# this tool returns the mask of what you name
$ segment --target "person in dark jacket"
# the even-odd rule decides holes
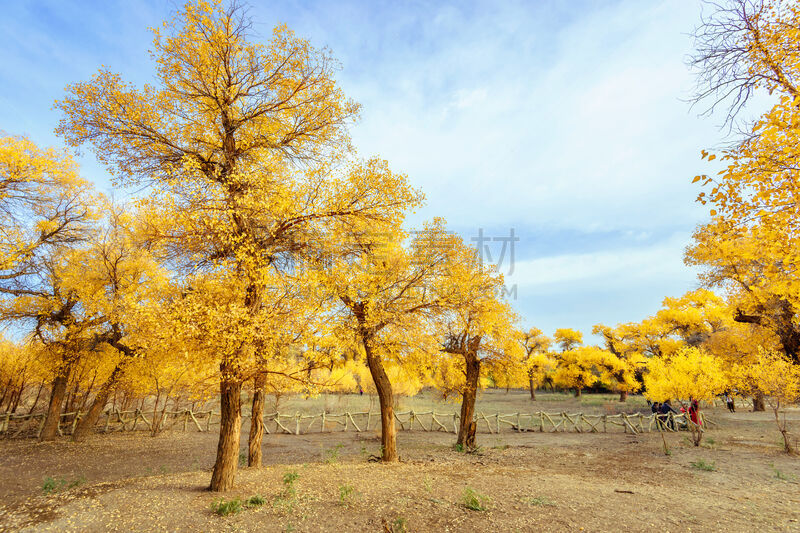
[[[671,400],[667,400],[661,404],[659,408],[660,418],[665,421],[666,421],[671,430],[675,430],[674,418],[670,417],[668,413],[678,414],[675,410],[671,405]]]

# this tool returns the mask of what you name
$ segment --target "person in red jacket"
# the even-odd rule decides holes
[[[697,426],[702,426],[702,420],[699,413],[699,403],[696,399],[691,399],[689,411],[690,417],[692,422]]]

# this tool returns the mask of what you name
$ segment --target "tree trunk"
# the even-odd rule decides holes
[[[465,449],[474,447],[475,443],[475,436],[476,424],[474,423],[475,407],[480,369],[480,360],[475,352],[467,349],[464,354],[466,366],[466,378],[465,385],[462,395],[461,415],[457,440],[457,445],[461,446]]]
[[[576,388],[574,393],[574,397],[577,398],[581,398],[582,396],[582,389],[578,388]]]
[[[89,409],[83,418],[79,420],[72,437],[72,441],[80,441],[85,439],[95,426],[113,390],[115,390],[117,384],[123,373],[122,365],[118,364],[114,369],[111,374],[98,391]]]
[[[393,402],[393,395],[392,386],[379,357],[372,350],[369,340],[363,340],[369,369],[378,394],[381,414],[382,462],[395,462],[399,460],[397,453],[396,440],[396,429]]]
[[[535,386],[533,378],[529,378],[530,392],[530,400],[532,401],[536,401]]]
[[[628,396],[628,392],[626,391],[620,391],[619,402],[626,402]]]
[[[763,393],[758,392],[753,398],[753,412],[761,412],[765,411],[765,402]]]
[[[235,381],[227,381],[224,377],[220,384],[220,401],[221,407],[220,418],[220,431],[216,458],[210,486],[210,491],[226,491],[233,487],[238,465],[241,424],[241,382]],[[225,376],[226,371],[222,370],[223,376]]]
[[[264,429],[263,414],[265,395],[266,376],[262,374],[258,374],[254,379],[254,392],[252,400],[251,421],[248,443],[248,466],[253,467],[261,467],[262,463],[262,444]]]
[[[68,372],[59,372],[53,382],[48,409],[39,439],[41,441],[45,441],[54,440],[58,434],[58,430],[61,414],[61,409],[65,398],[68,382]]]
[[[68,396],[65,409],[66,409],[66,412],[74,412],[73,418],[77,416],[77,398],[79,394],[80,390],[80,377],[81,371],[74,378],[73,382],[74,384],[69,395]]]

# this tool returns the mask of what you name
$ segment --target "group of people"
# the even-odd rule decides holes
[[[682,406],[678,412],[671,404],[670,399],[663,402],[651,402],[648,400],[652,413],[656,414],[661,425],[676,430],[675,417],[670,415],[671,412],[674,416],[680,413],[686,413],[686,408]],[[688,410],[689,417],[695,426],[702,426],[703,421],[699,413],[699,402],[691,398]],[[686,427],[685,419],[680,428]]]

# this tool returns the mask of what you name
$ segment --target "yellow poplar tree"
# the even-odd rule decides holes
[[[91,142],[99,159],[109,167],[119,185],[150,186],[151,195],[142,203],[153,212],[151,234],[163,253],[178,265],[178,272],[219,277],[238,298],[230,307],[232,322],[242,327],[219,353],[221,425],[211,490],[227,490],[233,485],[237,468],[241,417],[242,368],[252,361],[258,319],[270,273],[276,269],[288,271],[299,256],[321,246],[338,232],[333,221],[345,218],[348,226],[356,219],[387,220],[406,205],[402,182],[392,176],[381,161],[352,162],[347,126],[356,117],[360,107],[344,96],[333,78],[337,64],[326,50],[318,50],[283,26],[276,27],[268,44],[253,42],[250,21],[238,6],[202,1],[186,4],[171,21],[155,31],[152,55],[156,62],[156,84],[137,88],[105,68],[89,81],[67,87],[67,96],[56,104],[64,116],[57,131],[73,146]],[[211,314],[225,310],[209,297],[197,299],[212,304]]]
[[[753,361],[735,366],[736,382],[739,387],[758,391],[765,394],[773,411],[776,424],[784,441],[784,448],[787,453],[797,453],[797,437],[793,438],[788,429],[785,408],[790,405],[797,403],[800,398],[800,367],[783,354],[762,349],[758,353]]]
[[[555,366],[555,361],[548,354],[548,350],[552,342],[550,338],[544,335],[540,329],[534,327],[525,332],[519,332],[519,341],[526,353],[524,363],[526,372],[528,379],[528,384],[532,401],[536,399],[535,392],[536,388],[542,385],[546,376]]]
[[[473,447],[475,443],[475,403],[482,373],[490,373],[494,376],[510,376],[521,373],[523,361],[522,347],[516,342],[515,315],[506,301],[500,299],[503,282],[503,276],[495,271],[494,267],[481,262],[475,250],[466,246],[460,238],[451,235],[448,244],[449,250],[446,272],[437,290],[445,302],[438,321],[443,337],[442,350],[458,359],[458,366],[463,369],[464,379],[460,391],[462,398],[457,444],[463,447]]]
[[[691,400],[710,401],[731,386],[723,361],[697,347],[686,347],[669,357],[650,359],[644,379],[645,395],[650,400],[660,402],[675,399],[681,402],[688,415]],[[702,427],[694,424],[687,418],[692,433],[694,445],[698,447],[702,439]]]
[[[395,226],[374,226],[357,228],[340,242],[344,252],[337,263],[328,265],[323,273],[330,291],[337,294],[342,306],[339,316],[339,340],[351,342],[354,349],[363,354],[378,396],[381,412],[382,460],[386,462],[398,461],[394,412],[394,396],[393,385],[387,369],[387,363],[415,369],[436,350],[431,321],[446,299],[446,295],[434,290],[434,282],[443,278],[448,250],[447,246],[429,246],[430,243],[446,242],[448,236],[439,220],[424,229],[408,248],[403,246],[404,234]]]
[[[581,397],[583,389],[594,386],[601,379],[601,372],[598,367],[599,363],[609,357],[610,353],[596,346],[579,346],[556,354],[557,365],[552,377],[554,385],[566,388],[574,389],[576,397]]]

